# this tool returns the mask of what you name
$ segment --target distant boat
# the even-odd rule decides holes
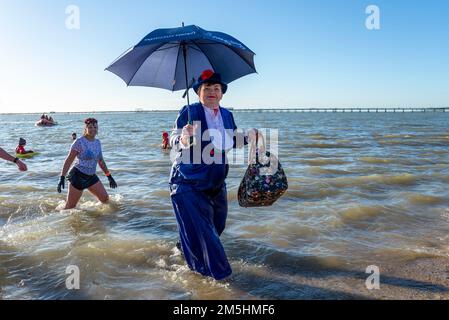
[[[35,123],[35,126],[43,127],[47,127],[57,125],[57,122],[53,121],[54,122],[44,119],[42,119],[40,120]]]

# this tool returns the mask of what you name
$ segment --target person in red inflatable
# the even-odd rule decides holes
[[[33,153],[33,151],[31,150],[25,151],[26,140],[22,138],[19,139],[19,144],[16,148],[16,154],[24,154]]]
[[[171,149],[170,144],[169,136],[167,132],[164,131],[162,135],[162,149]]]

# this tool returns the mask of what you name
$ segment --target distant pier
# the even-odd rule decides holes
[[[414,113],[419,112],[423,113],[440,112],[449,112],[449,107],[439,108],[399,108],[401,107],[393,108],[276,108],[275,107],[268,109],[233,109],[234,112],[252,112],[261,113],[270,112],[274,113],[287,112],[294,112],[325,113],[360,113],[364,112],[369,113],[401,113],[412,112]]]

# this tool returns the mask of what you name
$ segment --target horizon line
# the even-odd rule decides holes
[[[268,111],[273,112],[286,110],[297,111],[306,110],[310,111],[321,110],[335,111],[354,110],[416,110],[418,109],[423,110],[427,109],[431,110],[446,109],[449,111],[449,107],[285,107],[257,108],[259,107],[251,108],[233,108],[231,107],[226,109],[234,111]],[[0,112],[0,115],[28,115],[53,114],[80,114],[91,113],[95,114],[100,113],[134,113],[157,112],[179,112],[180,109],[150,109],[136,108],[133,110],[117,110],[87,111],[60,111],[38,112]]]

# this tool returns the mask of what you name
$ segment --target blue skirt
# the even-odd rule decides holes
[[[205,276],[209,276],[219,280],[223,279],[229,276],[232,272],[223,247],[220,240],[220,236],[224,230],[227,216],[227,192],[225,185],[216,192],[209,193],[192,189],[179,193],[173,193],[171,197],[178,225],[183,253],[189,268]]]

